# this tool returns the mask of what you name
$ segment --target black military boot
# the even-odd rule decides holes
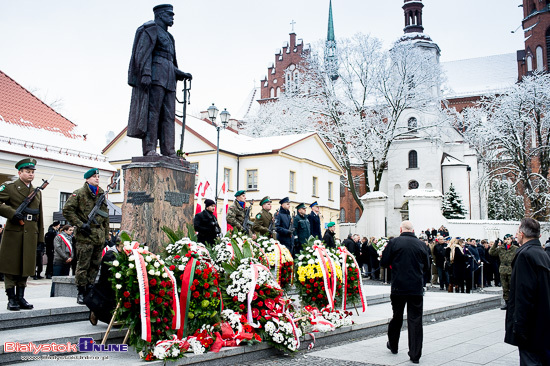
[[[15,292],[15,288],[9,288],[11,289],[6,289],[6,293],[8,297],[8,302],[7,309],[11,311],[19,311],[20,307],[17,301]]]
[[[24,298],[25,287],[17,287],[17,301],[21,309],[33,309],[33,305],[28,303]]]
[[[77,289],[78,287],[77,303],[80,304],[84,304],[85,288],[85,286],[78,286]]]

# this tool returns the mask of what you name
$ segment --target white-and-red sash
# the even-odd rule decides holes
[[[363,296],[362,288],[361,273],[359,266],[354,255],[351,254],[346,247],[340,246],[342,247],[338,247],[338,252],[342,261],[342,269],[344,286],[344,290],[342,296],[342,309],[346,311],[347,303],[347,281],[348,283],[347,274],[347,257],[350,256],[353,260],[356,267],[356,272],[358,280],[358,288],[363,310],[364,313],[366,309],[366,301]]]
[[[252,280],[250,289],[247,297],[248,307],[247,320],[250,325],[255,328],[259,328],[260,324],[254,323],[254,320],[252,316],[252,308],[251,304],[253,300],[254,293],[259,274],[259,269],[263,269],[270,272],[269,268],[267,268],[263,265],[259,264],[251,264]]]
[[[332,263],[332,259],[328,255],[325,248],[322,246],[314,245],[313,248],[316,256],[319,262],[323,277],[324,285],[325,292],[327,297],[330,308],[334,310],[334,305],[335,289],[336,285],[335,283],[336,275],[334,267]],[[330,280],[328,270],[326,266],[326,261],[328,261],[331,267],[332,273],[333,284],[331,287],[329,282]]]
[[[72,258],[72,247],[65,238],[62,234],[60,234],[58,235],[65,244],[66,246],[69,250],[70,255]]]
[[[142,255],[138,251],[137,249],[131,249],[134,257],[140,294],[140,314],[142,333],[142,339],[147,342],[151,342],[151,328],[150,305],[149,285],[145,261]]]

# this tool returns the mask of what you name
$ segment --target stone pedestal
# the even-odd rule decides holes
[[[441,211],[442,201],[442,193],[433,189],[414,189],[406,192],[404,196],[408,200],[409,214],[409,221],[411,221],[415,229],[415,232],[418,236],[422,230],[433,227],[437,229],[442,225],[446,226],[448,225],[447,220],[443,216]]]
[[[124,203],[122,207],[122,216],[121,229],[128,231],[136,241],[147,244],[152,252],[158,253],[160,249],[169,240],[161,228],[166,226],[172,229],[185,228],[187,223],[192,223],[194,212],[194,191],[195,173],[188,162],[182,159],[175,159],[162,156],[154,157],[134,157],[131,163],[122,166],[124,177]]]
[[[386,207],[387,195],[382,192],[379,191],[375,192],[371,192],[367,193],[360,198],[364,209],[361,217],[357,224],[357,233],[362,236],[379,238],[386,236]]]

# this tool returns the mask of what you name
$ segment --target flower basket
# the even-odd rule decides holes
[[[293,283],[294,273],[294,261],[290,252],[287,248],[278,241],[274,239],[265,237],[261,237],[256,240],[258,244],[263,250],[269,263],[269,267],[274,277],[282,289],[288,291],[291,287]]]
[[[339,260],[342,270],[343,280],[342,278],[343,287],[341,293],[341,297],[339,298],[341,310],[346,310],[349,303],[350,304],[356,304],[361,303],[363,312],[366,310],[366,301],[363,296],[361,276],[361,272],[358,264],[353,254],[351,254],[345,246],[341,246],[336,249],[336,251],[339,256]]]

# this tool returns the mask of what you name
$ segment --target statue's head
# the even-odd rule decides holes
[[[155,20],[160,20],[166,24],[168,26],[172,26],[174,21],[173,18],[174,17],[173,6],[170,4],[161,4],[161,5],[154,6],[153,11],[155,15]]]

